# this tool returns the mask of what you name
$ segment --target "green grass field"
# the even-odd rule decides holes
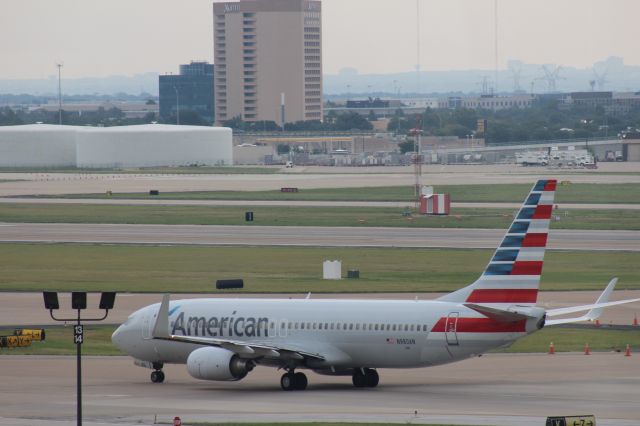
[[[593,351],[623,351],[628,343],[635,352],[640,348],[640,334],[639,330],[626,330],[567,328],[548,327],[519,340],[503,352],[510,353],[524,353],[547,352],[552,341],[556,352],[574,352],[583,351],[587,342]]]
[[[144,193],[114,193],[111,197],[104,194],[86,194],[62,195],[61,198],[130,198],[143,199],[147,198],[160,199],[214,199],[237,200],[323,200],[346,201],[406,201],[410,204],[413,197],[413,189],[410,185],[393,187],[337,188],[303,189],[296,193],[283,193],[279,191],[230,191],[161,193],[157,196],[150,196]],[[556,203],[640,203],[640,184],[570,184],[557,186]],[[438,185],[433,188],[438,193],[449,193],[453,201],[460,202],[521,202],[533,185],[533,179],[531,184],[467,185]]]
[[[449,249],[358,248],[149,246],[121,245],[45,244],[20,244],[0,243],[0,291],[82,290],[87,291],[152,292],[215,292],[216,279],[241,278],[245,281],[244,292],[421,292],[452,291],[468,284],[477,278],[488,262],[493,250]],[[618,289],[640,289],[640,252],[575,252],[551,251],[547,253],[541,285],[542,290],[601,290],[614,275],[620,278]],[[360,279],[322,280],[322,262],[328,259],[342,259],[343,276],[349,268],[360,270]]]
[[[413,210],[410,206],[406,208],[358,207],[299,207],[265,206],[168,206],[98,205],[80,204],[76,205],[7,203],[0,205],[0,222],[79,223],[146,224],[248,225],[279,226],[338,226],[381,227],[450,228],[508,228],[516,209],[485,209],[455,208],[450,216],[436,216],[414,215],[410,218],[403,216],[403,212]],[[640,230],[640,210],[577,210],[557,210],[554,214],[561,219],[552,223],[554,229]],[[254,222],[245,222],[245,211],[254,211]]]
[[[550,342],[554,342],[556,352],[573,352],[582,351],[587,342],[593,351],[601,351],[624,350],[627,344],[631,345],[632,351],[637,352],[640,347],[640,332],[633,330],[626,331],[606,329],[559,328],[549,327],[521,339],[507,349],[502,349],[494,352],[519,353],[534,353],[547,352]],[[0,355],[75,355],[76,348],[73,342],[73,326],[64,327],[56,326],[46,328],[46,340],[42,342],[33,342],[30,347],[20,348],[6,348],[0,349]],[[82,348],[83,355],[125,355],[112,344],[110,338],[116,326],[112,325],[85,325],[85,341]],[[0,330],[0,335],[11,334],[13,330]]]

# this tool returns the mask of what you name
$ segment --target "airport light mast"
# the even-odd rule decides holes
[[[107,318],[109,310],[113,309],[116,293],[114,292],[103,292],[100,299],[99,308],[105,311],[103,316],[98,318],[81,318],[81,311],[87,308],[87,292],[72,292],[71,296],[72,308],[77,310],[77,318],[56,318],[52,312],[59,309],[58,295],[57,292],[43,292],[45,308],[49,310],[51,318],[57,321],[71,322],[76,321],[74,328],[74,342],[76,345],[77,351],[77,426],[82,426],[82,418],[81,359],[81,346],[84,340],[84,333],[82,321],[101,321]]]

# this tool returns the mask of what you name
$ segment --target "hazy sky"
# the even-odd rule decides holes
[[[0,79],[41,78],[56,74],[55,62],[64,61],[64,75],[69,78],[150,72],[177,72],[179,64],[195,59],[213,60],[212,0],[0,0]],[[621,56],[629,65],[640,65],[640,26],[637,21],[640,11],[640,0],[498,0],[498,33],[499,67],[505,69],[507,60],[518,59],[528,63],[552,63],[583,68],[609,56]],[[335,74],[342,68],[351,67],[362,73],[398,72],[416,70],[416,0],[323,0],[323,51],[324,73]],[[421,70],[478,69],[494,69],[494,0],[419,0],[421,27]]]

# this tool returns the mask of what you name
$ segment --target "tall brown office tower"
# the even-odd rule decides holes
[[[214,3],[214,54],[216,71],[215,82],[215,116],[218,123],[236,117],[249,122],[271,120],[280,125],[285,122],[322,119],[322,65],[321,42],[321,2],[309,0],[244,0],[237,2]]]

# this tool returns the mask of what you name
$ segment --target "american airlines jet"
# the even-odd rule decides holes
[[[161,303],[148,306],[133,313],[112,335],[113,343],[136,360],[136,364],[152,368],[151,379],[154,383],[164,382],[163,364],[168,363],[185,363],[189,374],[198,380],[233,381],[242,379],[258,365],[285,369],[280,382],[283,390],[304,390],[307,386],[307,377],[301,370],[311,370],[319,374],[351,376],[354,387],[376,387],[379,379],[376,368],[409,368],[433,366],[466,359],[496,348],[507,346],[520,338],[550,325],[597,319],[603,307],[640,300],[607,301],[616,281],[612,280],[595,304],[550,310],[535,306],[537,298],[556,185],[556,180],[540,180],[533,187],[483,273],[473,284],[434,300],[347,300],[279,299],[222,299],[208,298],[171,301],[166,294]],[[552,319],[557,316],[589,311],[579,317]]]

